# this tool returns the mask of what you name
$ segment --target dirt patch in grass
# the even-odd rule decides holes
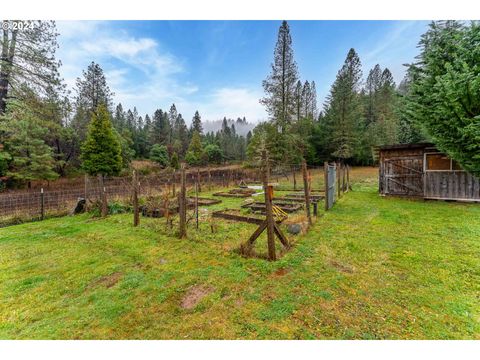
[[[338,262],[334,260],[332,260],[331,259],[330,264],[338,270],[344,273],[352,273],[354,272],[354,268],[351,266],[347,264],[343,264]]]
[[[181,307],[185,309],[191,309],[195,307],[204,297],[216,290],[212,287],[203,285],[195,285],[188,290],[181,302]]]
[[[120,272],[114,272],[114,273],[107,275],[101,277],[92,281],[87,287],[87,289],[89,289],[98,286],[103,286],[107,288],[110,288],[115,285],[119,281],[123,274]]]
[[[286,268],[280,268],[274,272],[273,275],[275,277],[281,277],[287,274],[288,272],[289,274],[290,269]]]

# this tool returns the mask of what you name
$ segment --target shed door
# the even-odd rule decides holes
[[[384,160],[385,186],[385,194],[413,196],[423,196],[423,156],[413,156],[388,159]]]

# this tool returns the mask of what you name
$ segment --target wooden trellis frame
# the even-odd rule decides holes
[[[250,253],[258,237],[267,229],[268,259],[271,261],[276,261],[275,240],[276,235],[285,249],[291,248],[288,240],[274,220],[272,208],[273,186],[269,184],[269,164],[267,154],[264,149],[262,152],[262,157],[264,168],[263,184],[265,196],[266,218],[249,238],[246,244],[246,253]]]

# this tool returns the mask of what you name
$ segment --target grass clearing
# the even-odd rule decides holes
[[[188,240],[177,239],[174,232],[166,227],[164,219],[141,218],[141,226],[132,228],[132,214],[113,215],[105,219],[92,218],[89,214],[52,219],[0,229],[0,339],[338,339],[480,339],[480,206],[442,202],[428,202],[378,197],[375,174],[371,169],[354,169],[355,190],[341,198],[332,210],[317,220],[309,234],[293,237],[294,247],[277,262],[242,258],[234,251],[255,229],[255,225],[215,220],[216,232],[212,234],[207,214],[216,209],[238,207],[244,199],[222,198],[223,203],[202,209],[199,232],[190,223]],[[256,246],[259,252],[266,252],[266,240],[263,234]]]

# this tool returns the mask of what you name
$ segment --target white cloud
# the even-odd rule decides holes
[[[245,87],[226,87],[201,91],[199,86],[187,80],[178,80],[186,72],[183,60],[164,49],[157,40],[146,37],[134,37],[126,31],[113,30],[108,22],[80,21],[56,22],[60,35],[58,57],[62,62],[61,73],[70,89],[74,88],[75,82],[92,60],[99,63],[104,70],[109,86],[115,94],[114,99],[115,103],[121,102],[125,108],[133,108],[135,105],[142,116],[146,113],[152,114],[156,108],[168,109],[174,102],[188,124],[196,110],[199,110],[204,120],[216,120],[225,116],[233,118],[246,116],[250,122],[267,118],[265,112],[259,101],[261,94],[258,90]]]
[[[67,22],[63,21],[56,23],[60,34],[58,57],[62,62],[61,73],[70,89],[74,89],[76,78],[81,75],[91,61],[95,61],[101,65],[105,73],[108,83],[115,95],[114,101],[123,103],[124,107],[131,108],[136,105],[140,112],[151,112],[165,102],[168,103],[198,91],[197,87],[189,83],[183,84],[177,81],[174,75],[184,71],[181,59],[162,49],[156,40],[148,37],[135,37],[130,35],[125,31],[113,31],[107,22],[79,21]]]
[[[213,120],[222,118],[226,116],[233,119],[245,116],[249,121],[260,120],[264,120],[267,116],[263,106],[258,102],[262,95],[259,91],[246,88],[242,88],[225,87],[216,90],[210,95],[209,108],[204,110],[205,115],[208,119]]]

